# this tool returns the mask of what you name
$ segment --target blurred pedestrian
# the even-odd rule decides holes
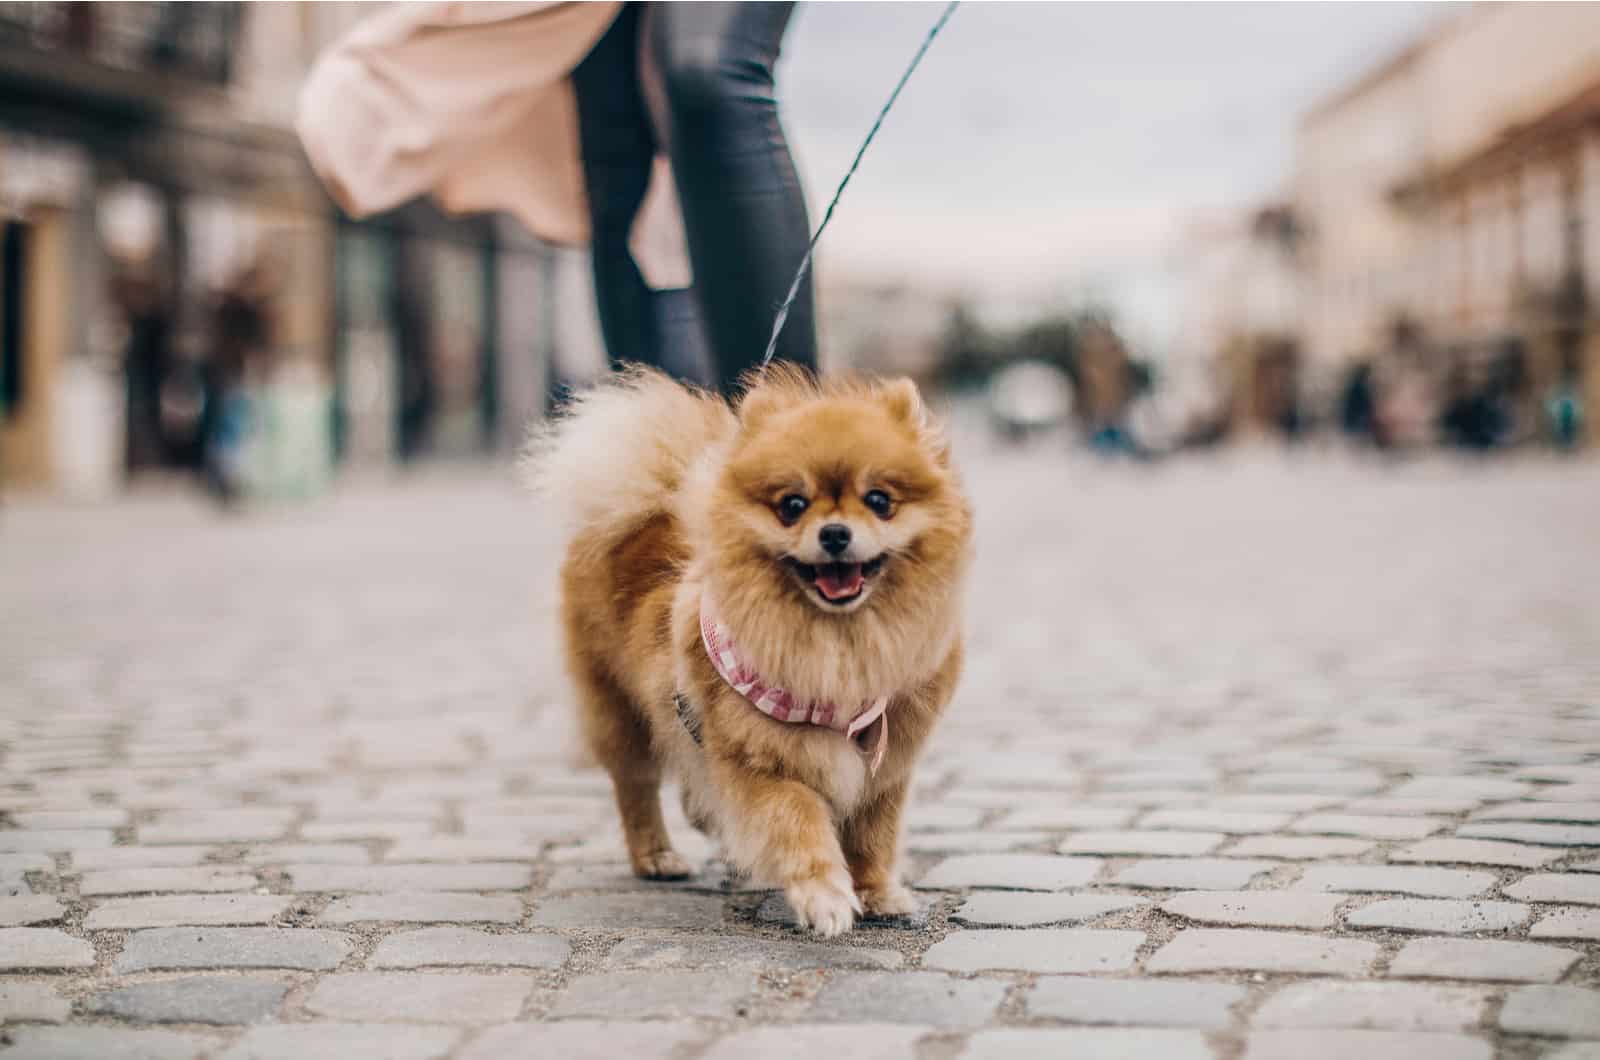
[[[358,216],[388,209],[420,194],[433,194],[449,210],[509,211],[546,240],[591,244],[597,305],[611,361],[642,361],[727,391],[764,353],[775,313],[807,248],[810,232],[802,191],[778,116],[773,70],[794,5],[750,3],[429,3],[391,7],[366,21],[319,59],[302,95],[298,127],[312,163],[346,211]],[[813,301],[808,278],[780,337],[776,356],[814,368],[816,360]]]

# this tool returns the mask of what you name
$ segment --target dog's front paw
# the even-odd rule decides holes
[[[687,878],[692,874],[690,865],[674,850],[664,849],[633,859],[633,868],[636,875],[644,879],[655,880],[679,880]]]
[[[920,909],[920,904],[913,892],[900,883],[893,883],[883,887],[867,889],[860,892],[860,899],[866,915],[880,917],[901,917],[915,915]]]
[[[801,928],[812,930],[821,937],[830,938],[851,930],[855,916],[862,912],[861,903],[849,885],[848,875],[842,881],[831,878],[814,878],[793,883],[786,888],[786,897]]]

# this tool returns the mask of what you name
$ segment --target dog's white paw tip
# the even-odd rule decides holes
[[[886,888],[864,892],[861,897],[863,907],[868,915],[880,917],[902,917],[916,915],[920,910],[920,903],[914,894],[902,885]]]
[[[859,900],[852,890],[842,889],[820,881],[808,881],[792,885],[786,891],[786,896],[794,912],[798,925],[803,929],[809,929],[821,937],[831,938],[849,931],[862,908]]]

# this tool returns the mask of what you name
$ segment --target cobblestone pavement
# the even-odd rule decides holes
[[[1600,1044],[1600,464],[1364,466],[1327,456],[1247,453],[1120,469],[971,447],[982,546],[971,617],[971,665],[951,718],[921,770],[907,868],[926,899],[926,917],[817,943],[786,926],[782,900],[732,885],[715,867],[683,885],[645,885],[627,877],[605,781],[576,762],[550,638],[552,549],[534,508],[502,475],[426,476],[386,486],[354,485],[315,507],[225,519],[188,500],[134,499],[107,510],[12,506],[0,514],[0,1057],[573,1058],[1003,1058],[1596,1060]],[[708,853],[678,822],[686,851]]]

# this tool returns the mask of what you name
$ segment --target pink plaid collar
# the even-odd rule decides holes
[[[798,702],[792,692],[769,683],[740,656],[728,630],[715,616],[708,594],[702,593],[700,613],[700,632],[709,658],[721,677],[761,712],[781,722],[814,724],[842,732],[852,740],[881,718],[882,723],[878,738],[870,752],[869,769],[875,773],[885,755],[888,738],[888,721],[885,712],[889,699],[885,696],[873,700],[852,717],[842,708],[831,702]]]

